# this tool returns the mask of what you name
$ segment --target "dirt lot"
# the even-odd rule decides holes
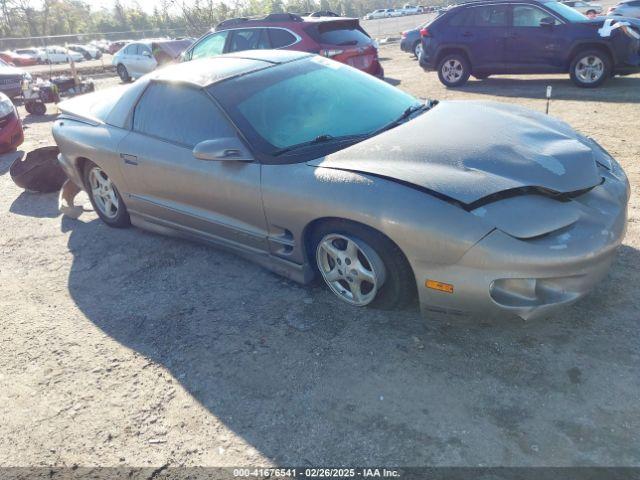
[[[498,100],[543,110],[545,85],[555,87],[550,111],[596,139],[623,163],[633,186],[627,237],[610,274],[597,291],[573,307],[541,322],[470,323],[421,317],[417,311],[389,313],[345,307],[321,287],[302,287],[232,255],[215,249],[142,232],[106,228],[91,211],[76,221],[58,216],[55,196],[24,193],[11,182],[7,170],[14,155],[0,156],[0,344],[0,466],[80,465],[85,466],[236,465],[640,465],[640,336],[638,329],[640,305],[640,239],[638,186],[640,182],[640,76],[616,79],[597,90],[577,90],[565,76],[498,78],[471,82],[462,90],[445,90],[433,73],[424,74],[413,59],[393,45],[381,49],[389,81],[418,96],[442,99]],[[40,120],[28,117],[24,151],[49,143],[52,115]],[[100,88],[117,81],[99,80]]]

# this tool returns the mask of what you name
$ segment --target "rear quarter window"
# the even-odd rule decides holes
[[[268,33],[271,45],[273,49],[282,48],[294,44],[297,40],[295,36],[287,30],[275,28],[269,28]]]

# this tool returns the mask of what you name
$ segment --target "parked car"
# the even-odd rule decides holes
[[[105,39],[101,39],[103,40],[95,40],[89,43],[93,46],[99,50],[104,54],[105,53],[109,53],[110,42]]]
[[[603,13],[603,9],[602,5],[594,3],[577,0],[569,0],[565,1],[562,1],[562,3],[575,9],[581,13],[587,15],[591,14],[595,15],[599,15]]]
[[[640,18],[640,0],[623,0],[608,10],[607,15],[620,16],[635,18]]]
[[[0,53],[0,59],[1,59],[8,63],[19,67],[22,66],[29,66],[37,64],[37,60],[30,56],[11,51],[4,51]]]
[[[410,303],[416,293],[424,309],[450,313],[537,318],[578,300],[603,280],[625,233],[630,184],[618,163],[594,141],[572,130],[567,124],[543,114],[512,105],[489,102],[423,102],[361,71],[316,55],[300,52],[267,50],[236,53],[163,68],[120,90],[107,90],[63,102],[52,132],[60,151],[59,159],[70,179],[87,192],[97,214],[111,227],[137,226],[225,246],[303,284],[320,275],[337,298],[350,305],[396,307]]]
[[[0,59],[0,92],[11,98],[19,97],[22,93],[22,84],[23,80],[30,81],[32,79],[31,75],[27,72],[14,66],[12,66]]]
[[[44,54],[42,50],[43,49],[33,48],[29,48],[25,49],[17,49],[15,52],[18,54],[29,57],[35,61],[35,63],[41,63],[41,59],[43,58]]]
[[[271,48],[312,52],[352,66],[381,78],[385,73],[379,61],[377,45],[360,25],[358,19],[342,17],[303,17],[293,14],[272,14],[260,19],[239,18],[227,20],[218,25],[215,30],[203,36],[183,54],[183,61],[240,51]]]
[[[13,150],[23,143],[24,137],[22,123],[17,111],[11,99],[3,93],[0,92],[0,154]]]
[[[404,15],[402,9],[398,9],[390,8],[391,9],[387,9],[388,17],[399,17]]]
[[[401,39],[400,46],[401,50],[412,54],[419,60],[422,53],[422,45],[420,31],[428,24],[423,24],[411,30],[401,32]]]
[[[419,7],[407,4],[400,9],[402,15],[413,15],[421,13],[421,11]]]
[[[137,78],[150,72],[161,66],[165,65],[179,59],[182,52],[193,43],[189,40],[157,40],[153,41],[146,41],[134,42],[129,44],[115,54],[112,59],[112,63],[116,68],[118,74],[123,82],[128,82],[133,78]]]
[[[114,55],[123,48],[123,47],[132,42],[132,40],[127,40],[129,41],[117,41],[110,43],[109,47],[108,48],[108,53],[112,55]]]
[[[68,49],[75,52],[80,53],[84,58],[86,60],[100,59],[102,56],[102,52],[97,48],[93,46],[89,45],[82,45],[72,44],[68,45]]]
[[[50,46],[43,49],[42,63],[52,64],[59,63],[68,63],[71,59],[75,62],[80,62],[84,60],[84,56],[80,53],[72,51],[67,48],[59,46]]]
[[[605,36],[598,32],[606,20],[602,17],[591,20],[567,5],[553,0],[498,0],[490,4],[476,1],[451,8],[421,30],[423,51],[419,64],[426,70],[436,69],[441,82],[448,87],[457,87],[466,83],[471,74],[480,79],[496,74],[568,73],[575,84],[581,87],[597,87],[613,75],[640,72],[639,39],[624,29],[615,29]],[[632,28],[640,30],[640,22],[636,22]]]
[[[390,16],[389,9],[378,9],[365,15],[363,19],[367,20],[384,18],[388,18]]]

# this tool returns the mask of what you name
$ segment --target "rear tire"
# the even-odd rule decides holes
[[[440,61],[438,65],[438,76],[441,83],[450,88],[458,87],[463,85],[468,81],[471,71],[470,65],[465,55],[458,53],[446,54]]]
[[[129,83],[131,80],[131,78],[126,67],[122,64],[118,64],[117,69],[118,76],[119,76],[123,83]]]
[[[611,60],[609,55],[598,49],[586,49],[578,52],[572,61],[570,67],[570,75],[571,79],[578,87],[585,88],[595,88],[603,84],[611,75]]]
[[[416,299],[416,281],[412,270],[402,251],[389,239],[380,233],[365,226],[341,220],[334,220],[323,223],[312,232],[311,243],[313,260],[322,278],[336,296],[347,303],[359,306],[371,306],[382,309],[397,309],[406,307]],[[351,276],[343,267],[355,265],[363,267],[378,280],[378,284],[371,283],[356,274],[354,279],[362,286],[363,302],[354,301],[349,280]],[[326,242],[330,242],[344,258],[339,265],[334,259],[333,264],[326,263],[331,261],[325,248]],[[346,254],[346,239],[350,241],[360,250],[350,263]],[[330,273],[340,271],[341,276],[335,281]],[[370,295],[374,287],[375,291],[373,296]]]
[[[83,169],[83,177],[85,188],[94,209],[102,221],[111,227],[118,228],[125,228],[131,226],[130,218],[125,204],[115,185],[103,169],[88,160]]]
[[[413,53],[417,60],[420,60],[420,58],[422,55],[423,50],[422,43],[421,41],[417,41],[414,45],[413,49]]]

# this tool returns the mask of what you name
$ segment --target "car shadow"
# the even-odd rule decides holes
[[[384,80],[386,82],[393,86],[397,86],[401,84],[401,80],[394,78],[389,77],[385,77]]]
[[[640,264],[640,252],[624,246],[611,275],[594,294],[556,316],[538,322],[461,322],[455,319],[425,319],[415,310],[392,312],[354,308],[338,302],[324,287],[296,285],[232,254],[214,248],[131,229],[112,229],[89,216],[89,220],[62,218],[61,229],[68,234],[68,250],[74,255],[68,281],[69,293],[82,313],[112,339],[163,366],[213,416],[270,460],[281,465],[373,465],[568,464],[586,462],[620,464],[640,460],[632,439],[637,390],[632,387],[638,340],[636,313],[619,305],[636,302],[634,288],[618,288],[619,281],[630,285]]]
[[[545,97],[546,86],[553,86],[552,99],[565,100],[580,100],[592,102],[623,103],[640,103],[640,77],[636,76],[630,77],[616,77],[609,80],[601,87],[593,89],[576,87],[567,76],[552,78],[535,78],[525,77],[519,78],[498,76],[480,80],[470,79],[468,83],[455,89],[476,94],[503,97],[539,99]]]
[[[58,117],[58,113],[47,113],[43,115],[28,114],[22,119],[23,125],[27,126],[31,124],[44,123],[51,122]],[[47,109],[52,108],[51,105],[47,105]]]

